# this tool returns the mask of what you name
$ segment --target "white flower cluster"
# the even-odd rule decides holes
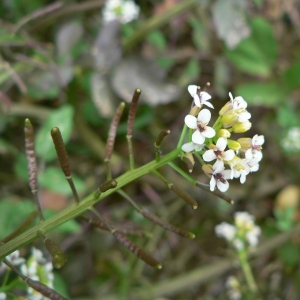
[[[282,139],[281,145],[287,153],[299,153],[300,151],[300,127],[291,127],[287,132],[286,136]]]
[[[264,136],[260,136],[256,135],[252,138],[241,138],[235,141],[230,139],[231,133],[241,133],[245,132],[251,128],[251,124],[249,121],[251,114],[246,110],[247,106],[247,102],[240,96],[234,98],[229,92],[230,101],[226,103],[219,113],[219,117],[213,127],[207,126],[211,118],[211,113],[207,108],[201,108],[205,105],[210,108],[214,108],[210,101],[211,97],[206,91],[201,91],[199,87],[195,85],[189,85],[188,90],[193,98],[194,106],[189,114],[185,117],[185,123],[187,127],[193,130],[191,137],[191,141],[182,146],[182,150],[187,153],[196,153],[196,155],[202,155],[202,161],[209,162],[216,160],[213,165],[207,164],[202,165],[204,172],[211,178],[210,185],[210,190],[213,191],[217,187],[220,191],[225,192],[229,187],[228,179],[239,178],[241,183],[244,183],[248,174],[259,170],[259,162],[262,158],[262,146],[264,142]],[[231,169],[225,169],[226,164]]]
[[[28,258],[26,263],[22,264],[20,268],[21,271],[24,275],[29,277],[34,280],[37,280],[51,288],[53,288],[54,275],[52,274],[53,267],[51,262],[46,262],[46,260],[43,256],[43,253],[39,250],[33,247],[32,250],[32,255]],[[32,300],[45,300],[48,299],[41,294],[30,287],[27,287],[27,299]]]
[[[139,14],[140,8],[138,5],[136,5],[134,1],[130,0],[107,0],[102,10],[103,19],[105,23],[107,23],[113,20],[117,19],[122,23],[127,23],[137,18]]]
[[[235,226],[225,222],[223,222],[215,227],[215,232],[217,236],[225,238],[229,242],[238,250],[242,250],[247,248],[247,246],[256,247],[258,243],[260,234],[261,234],[261,230],[259,226],[255,225],[255,217],[251,215],[247,212],[235,212],[234,218]]]
[[[241,288],[241,287],[236,277],[234,276],[229,276],[226,281],[226,285],[228,297],[231,300],[238,300],[242,299]]]

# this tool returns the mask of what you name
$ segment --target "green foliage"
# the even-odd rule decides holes
[[[274,212],[276,219],[276,224],[277,228],[281,231],[286,231],[290,230],[293,226],[294,224],[293,217],[295,213],[295,209],[292,207],[288,207],[283,210],[275,210]]]
[[[296,267],[299,263],[300,259],[300,251],[299,246],[294,243],[290,242],[284,245],[279,249],[279,253],[280,259],[284,262],[286,266],[292,267]]]
[[[289,105],[290,104],[285,102],[281,104],[278,110],[277,118],[278,122],[281,126],[285,128],[289,128],[295,126],[300,126],[300,124],[299,115],[298,115],[296,110]]]
[[[283,75],[283,79],[284,87],[287,92],[291,92],[292,91],[300,85],[300,60],[297,60],[285,71]]]
[[[267,21],[262,18],[256,18],[251,21],[251,28],[252,32],[250,37],[244,40],[238,45],[236,49],[232,50],[227,50],[226,54],[229,59],[234,65],[238,69],[247,73],[255,75],[266,77],[271,75],[273,65],[274,65],[277,55],[277,43],[276,41],[270,25]]]
[[[49,133],[54,126],[59,127],[62,134],[65,145],[69,141],[71,134],[73,126],[73,122],[74,108],[69,105],[65,105],[60,108],[52,112],[38,132],[36,138],[36,150],[37,156],[48,162],[56,158],[56,153],[50,133]]]
[[[26,155],[24,154],[18,154],[14,163],[14,170],[16,175],[21,178],[25,181],[28,182],[29,178],[28,177],[27,160]]]
[[[39,183],[41,187],[44,187],[55,192],[65,195],[72,195],[72,193],[68,183],[61,169],[62,168],[51,167],[47,167],[43,173],[39,175]],[[72,177],[78,193],[82,193],[85,189],[85,185],[83,181],[73,174]]]

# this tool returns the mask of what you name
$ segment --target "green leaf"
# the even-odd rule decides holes
[[[285,264],[286,265],[292,267],[298,265],[298,264],[300,260],[300,250],[298,246],[293,243],[290,242],[282,246],[279,251],[279,255],[282,260]]]
[[[66,179],[64,174],[60,168],[52,167],[48,167],[43,173],[39,175],[39,185],[55,192],[65,195],[72,195],[72,192]],[[83,181],[73,174],[72,177],[76,188],[78,193],[82,193],[85,189],[85,185]]]
[[[283,76],[284,88],[289,92],[293,90],[299,86],[300,84],[300,60],[298,60],[289,68],[284,72]]]
[[[299,116],[296,110],[287,103],[283,103],[285,104],[281,104],[277,112],[277,120],[280,125],[287,128],[295,126],[300,126],[300,123]]]
[[[195,80],[200,77],[201,71],[200,64],[199,60],[195,59],[191,58],[193,59],[190,59],[187,65],[186,65],[181,77],[180,78],[179,83],[180,81],[180,86],[182,86],[184,87],[188,85]]]
[[[79,232],[81,227],[79,223],[78,223],[73,219],[72,219],[64,223],[58,227],[57,227],[50,231],[52,232],[63,233],[67,234]],[[44,213],[45,219],[48,219],[54,216],[57,212],[46,210]]]
[[[27,166],[27,159],[25,154],[18,154],[15,160],[14,165],[14,171],[16,175],[29,183],[28,171]]]
[[[63,278],[59,273],[55,272],[53,272],[54,274],[54,279],[53,284],[55,291],[56,291],[65,297],[70,298],[70,295],[69,297],[67,286]]]
[[[227,50],[226,54],[230,61],[240,70],[250,74],[264,76],[270,76],[273,64],[274,64],[277,54],[277,43],[273,34],[272,29],[268,22],[261,18],[257,18],[251,21],[251,27],[252,33],[250,37],[244,40],[238,45],[236,49],[232,50]]]
[[[281,103],[285,102],[285,94],[281,87],[277,83],[273,82],[269,82],[267,83],[251,83],[238,86],[235,92],[235,96],[241,95],[249,104],[254,105],[260,105],[270,107],[274,107]]]
[[[9,234],[15,230],[24,220],[32,211],[36,210],[36,206],[35,206],[34,202],[27,199],[22,199],[22,201],[17,201],[13,199],[2,199],[0,202],[0,239],[2,239]]]
[[[54,145],[51,137],[50,132],[53,127],[59,127],[62,134],[65,145],[69,140],[71,133],[73,124],[73,120],[74,110],[72,106],[68,105],[65,105],[60,108],[52,112],[46,121],[37,134],[35,141],[36,149],[36,155],[46,161],[50,161],[56,158],[56,153]]]
[[[167,46],[166,39],[165,37],[160,30],[153,30],[155,31],[151,31],[147,38],[148,41],[160,50],[165,50]]]

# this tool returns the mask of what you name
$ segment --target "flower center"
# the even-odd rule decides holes
[[[201,122],[197,122],[197,127],[200,132],[202,132],[206,130],[206,124]]]
[[[226,180],[221,173],[215,173],[217,174],[213,174],[213,175],[215,179],[220,181],[225,184],[226,182]]]

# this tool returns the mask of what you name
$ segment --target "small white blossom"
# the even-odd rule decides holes
[[[239,228],[241,228],[248,229],[248,230],[253,228],[254,224],[255,218],[254,216],[245,211],[241,212],[237,212],[234,214],[234,218],[236,226]]]
[[[242,295],[240,291],[240,285],[238,281],[235,276],[229,276],[227,280],[226,281],[226,286],[228,290],[228,296],[230,300],[238,300],[242,299]]]
[[[19,256],[19,250],[17,250],[7,256],[6,258],[9,262],[15,266],[18,266],[23,264],[24,262],[25,264],[25,259]]]
[[[203,91],[201,92],[199,87],[195,85],[189,85],[188,88],[188,90],[190,94],[193,98],[196,106],[201,108],[204,104],[205,105],[211,108],[214,108],[212,104],[209,102],[208,102],[211,98],[211,97],[208,93]]]
[[[261,233],[261,228],[259,226],[255,225],[251,230],[246,233],[246,238],[250,246],[255,247],[256,247],[259,241],[259,237]]]
[[[219,138],[216,144],[213,148],[213,149],[208,150],[204,153],[203,158],[204,161],[211,161],[215,159],[229,161],[233,159],[235,155],[234,151],[232,150],[230,150],[224,151],[227,145],[227,139],[222,137],[220,138]]]
[[[210,184],[210,190],[213,191],[214,191],[216,185],[221,192],[224,192],[228,190],[229,186],[229,184],[227,180],[231,178],[231,172],[230,170],[226,170],[222,161],[216,161],[216,163],[212,166],[212,170]]]
[[[134,1],[130,0],[107,0],[102,10],[103,18],[104,22],[107,23],[113,20],[118,19],[119,19],[121,23],[127,23],[137,18],[139,14],[140,9],[138,5],[136,5]]]
[[[0,292],[0,300],[6,300],[6,294],[4,292]]]
[[[247,102],[240,96],[236,97],[233,99],[233,97],[231,93],[229,93],[229,96],[231,100],[231,105],[234,112],[238,117],[238,122],[243,122],[247,121],[251,118],[251,114],[246,110],[247,106]]]
[[[201,145],[199,144],[195,144],[194,142],[191,142],[183,144],[181,149],[185,152],[191,152],[195,151],[197,152],[202,150],[204,146],[203,144]]]
[[[185,123],[188,127],[192,129],[196,129],[193,134],[192,137],[192,141],[196,144],[200,144],[200,145],[204,144],[205,138],[210,138],[214,137],[216,133],[214,129],[211,127],[207,126],[211,118],[211,114],[209,110],[207,109],[202,109],[199,113],[197,119],[195,116],[191,115],[187,115],[185,118]]]
[[[215,232],[217,236],[225,238],[228,241],[234,240],[233,239],[236,233],[236,227],[228,223],[224,222],[223,222],[215,227]]]
[[[253,158],[259,161],[262,159],[263,155],[261,151],[262,150],[262,146],[264,143],[264,136],[262,135],[258,136],[257,133],[252,139],[251,144],[251,148],[246,151],[245,154],[245,158],[249,159]]]

